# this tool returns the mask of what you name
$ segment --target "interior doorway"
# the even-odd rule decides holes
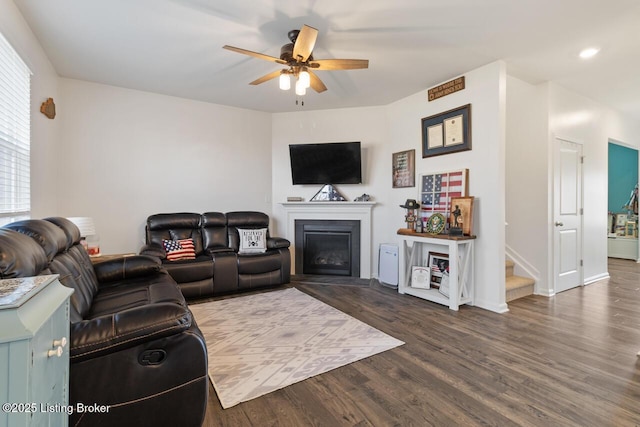
[[[608,228],[607,251],[608,257],[625,259],[640,260],[640,256],[638,244],[638,208],[637,191],[639,168],[639,153],[637,149],[615,141],[610,140],[608,148]]]

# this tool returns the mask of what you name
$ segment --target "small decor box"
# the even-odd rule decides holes
[[[415,288],[424,289],[430,289],[430,275],[428,267],[418,266],[413,266],[412,269],[411,283],[411,287]]]

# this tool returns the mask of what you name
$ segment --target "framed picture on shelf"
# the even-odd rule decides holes
[[[415,187],[415,150],[408,150],[406,151],[398,152],[392,154],[392,188]]]
[[[442,283],[443,277],[448,281],[449,273],[449,259],[448,254],[439,253],[433,252],[429,252],[428,257],[428,266],[430,274],[430,287],[433,288],[439,289]]]
[[[465,197],[451,197],[450,218],[450,227],[455,227],[456,213],[458,222],[457,226],[462,229],[463,235],[469,236],[473,235],[473,208],[474,196],[469,196]]]
[[[471,150],[471,103],[439,114],[428,117],[422,119],[423,158],[469,150]]]
[[[430,289],[430,276],[428,267],[418,266],[412,266],[411,287],[415,288],[424,289]]]

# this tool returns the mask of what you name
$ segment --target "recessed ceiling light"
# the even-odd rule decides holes
[[[579,55],[582,59],[587,59],[592,57],[596,55],[599,51],[599,49],[597,48],[589,48],[582,50]]]

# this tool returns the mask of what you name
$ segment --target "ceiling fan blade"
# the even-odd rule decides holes
[[[273,79],[279,77],[282,71],[278,70],[263,76],[251,82],[250,81],[250,85],[257,85]]]
[[[315,45],[318,34],[318,30],[312,27],[305,25],[304,24],[298,35],[296,41],[294,45],[293,54],[293,59],[299,59],[301,63],[307,61],[312,52]]]
[[[222,48],[232,51],[250,56],[269,61],[274,62],[281,64],[286,64],[286,62],[279,58],[248,50],[227,45]]]
[[[310,80],[310,85],[312,89],[319,93],[323,92],[327,90],[326,86],[324,84],[316,74],[310,71],[309,70]]]
[[[314,60],[308,64],[310,67],[319,70],[339,70],[360,69],[364,69],[368,68],[369,60],[355,59],[321,59],[319,60]]]

